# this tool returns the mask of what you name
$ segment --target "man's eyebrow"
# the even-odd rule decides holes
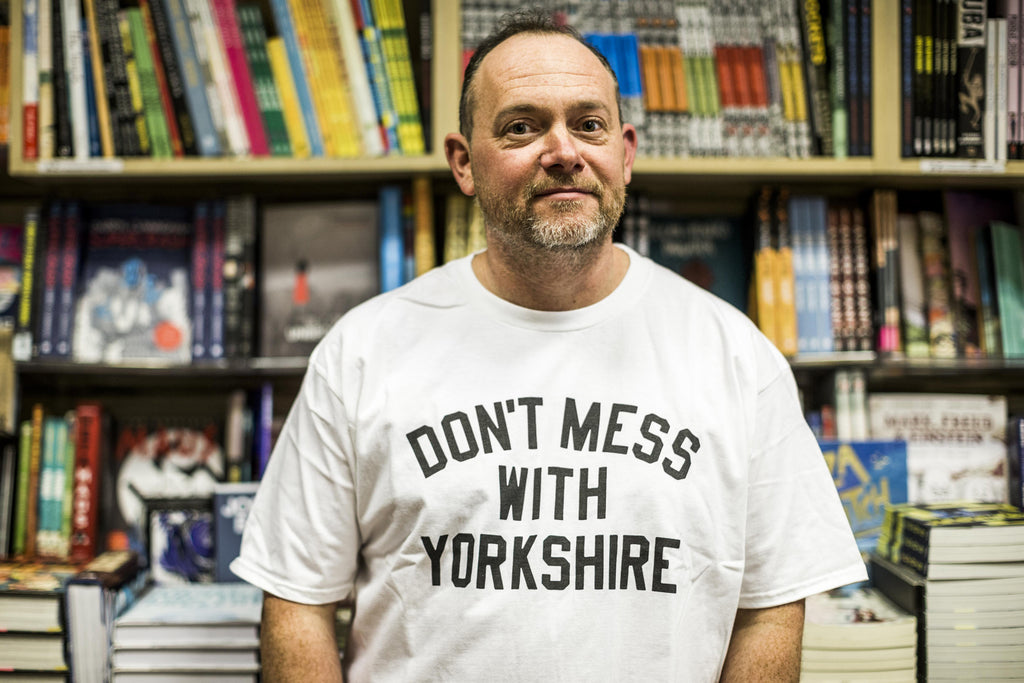
[[[515,115],[536,113],[547,108],[528,102],[524,102],[510,105],[498,111],[495,116],[495,121],[499,121]],[[599,111],[607,115],[612,111],[608,105],[599,100],[584,100],[578,102],[572,103],[569,108],[569,112],[574,115],[585,112]]]

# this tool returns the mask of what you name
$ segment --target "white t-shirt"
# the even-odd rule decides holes
[[[470,257],[448,264],[348,312],[320,343],[281,433],[247,523],[240,556],[231,566],[240,577],[284,599],[317,605],[356,595],[355,617],[346,655],[347,681],[714,681],[722,668],[736,609],[774,606],[866,578],[864,566],[819,449],[799,410],[796,386],[786,361],[742,313],[627,248],[631,266],[617,290],[595,305],[563,313],[520,308],[491,294],[474,278]]]

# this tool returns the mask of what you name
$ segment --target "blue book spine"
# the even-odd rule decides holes
[[[812,308],[812,282],[810,266],[812,262],[809,245],[809,234],[806,210],[809,198],[797,196],[791,196],[788,207],[791,231],[797,328],[797,349],[799,354],[811,353],[819,350],[813,345],[814,338]]]
[[[222,152],[219,136],[215,127],[206,94],[206,88],[192,38],[189,20],[181,0],[155,0],[162,2],[170,24],[175,53],[179,62],[184,84],[186,102],[195,133],[197,148],[200,156],[209,157],[220,156]]]
[[[207,357],[209,317],[206,304],[209,291],[210,258],[209,219],[209,204],[201,201],[196,204],[194,219],[194,231],[192,250],[192,309],[190,315],[193,324],[192,353],[192,361],[201,360]]]
[[[74,313],[77,296],[78,272],[81,250],[81,207],[77,201],[67,202],[63,219],[63,236],[61,250],[61,261],[58,304],[56,320],[57,325],[55,346],[57,357],[69,357],[71,353],[71,342],[74,325]]]
[[[309,141],[312,157],[323,157],[325,153],[323,139],[303,61],[301,52],[287,0],[271,0],[271,6],[278,33],[283,39],[294,83]]]
[[[207,357],[214,359],[223,358],[225,349],[224,331],[224,284],[223,273],[225,257],[224,249],[226,208],[224,200],[213,201],[210,213],[209,274],[206,288],[207,296],[206,309],[208,317],[207,328],[208,340]]]
[[[401,286],[404,280],[404,226],[402,188],[396,185],[386,185],[379,189],[380,221],[379,231],[380,237],[380,267],[381,291],[386,292]]]
[[[82,36],[83,66],[85,81],[85,86],[89,151],[89,157],[102,157],[99,126],[96,105],[96,99],[94,78],[90,48],[90,34],[87,19],[82,18]]]
[[[64,209],[60,202],[54,202],[49,206],[47,220],[47,241],[44,254],[42,293],[38,334],[39,338],[39,357],[53,357],[56,352],[56,320],[58,305],[62,236],[63,232],[62,223]]]
[[[816,346],[819,351],[828,353],[834,350],[831,307],[830,274],[830,263],[827,232],[828,212],[828,203],[825,197],[815,197],[810,209],[810,235],[809,239],[811,252],[816,320],[815,327],[817,338]]]
[[[398,137],[398,124],[399,118],[397,108],[391,94],[390,82],[387,74],[380,33],[376,24],[370,0],[360,0],[358,4],[359,15],[357,19],[360,40],[372,92],[382,128],[385,133],[386,153],[396,153],[400,151],[400,145]]]

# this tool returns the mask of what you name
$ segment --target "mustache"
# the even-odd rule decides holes
[[[542,193],[562,188],[571,188],[591,194],[600,199],[604,196],[602,186],[598,182],[567,175],[549,175],[543,179],[529,184],[525,189],[526,197],[531,199]]]

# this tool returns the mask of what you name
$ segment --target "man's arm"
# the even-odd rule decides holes
[[[306,605],[288,601],[264,592],[261,628],[261,643],[262,681],[269,683],[310,682],[343,683],[335,630],[335,604]]]
[[[800,675],[801,649],[804,618],[804,600],[764,609],[738,609],[721,679],[721,683],[740,682],[748,683],[765,682],[798,682]]]

